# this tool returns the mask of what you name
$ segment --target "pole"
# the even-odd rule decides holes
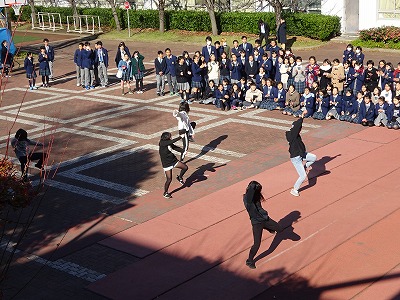
[[[126,9],[127,14],[128,28],[128,37],[131,37],[131,33],[130,22],[129,9]]]

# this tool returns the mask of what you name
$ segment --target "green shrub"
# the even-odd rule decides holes
[[[400,29],[399,27],[391,26],[382,26],[384,27],[373,28],[365,30],[361,30],[359,34],[361,40],[366,41],[370,41],[387,43],[392,42],[392,43],[396,43],[400,42]]]
[[[169,29],[185,30],[192,31],[211,31],[211,22],[208,13],[203,11],[186,11],[182,10],[180,11],[167,11],[169,22]]]
[[[340,19],[336,17],[317,14],[295,13],[284,13],[283,15],[287,24],[287,34],[293,35],[303,36],[324,41],[340,34]],[[261,19],[269,24],[272,34],[276,34],[275,13],[249,12],[226,12],[224,13],[216,13],[217,23],[219,30],[223,32],[258,33],[258,20]],[[165,11],[165,29],[168,30],[211,31],[211,23],[208,13],[203,11],[192,11],[178,10],[178,11]],[[130,22],[131,28],[151,28],[155,29],[159,28],[159,21],[158,10],[129,10]],[[100,16],[101,26],[115,28],[115,24],[111,9],[107,8],[78,8],[78,13],[83,14]],[[73,16],[72,8],[66,7],[43,7],[37,6],[35,11],[46,12],[60,13],[62,19],[62,23],[66,23],[66,16]],[[117,9],[117,13],[121,24],[121,28],[128,28],[126,10],[121,9]],[[25,6],[20,17],[20,21],[30,21],[30,6]],[[387,33],[391,36],[395,36],[400,39],[400,33],[395,32],[391,27],[387,27]],[[15,16],[12,17],[16,20]]]

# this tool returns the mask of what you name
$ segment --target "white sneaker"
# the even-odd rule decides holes
[[[77,82],[76,86],[79,87],[82,85],[78,83]]]
[[[291,194],[296,197],[300,196],[299,195],[299,192],[297,190],[291,189],[290,194]]]

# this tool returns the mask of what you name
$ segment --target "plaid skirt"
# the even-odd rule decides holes
[[[48,68],[44,68],[46,69],[40,69],[39,71],[39,75],[44,76],[50,76],[50,69]]]
[[[122,76],[120,79],[122,81],[126,81],[124,82],[130,81],[130,76],[129,72],[124,72],[123,71]]]
[[[293,84],[294,84],[294,79],[292,78],[288,78],[287,83],[287,87],[288,87]]]
[[[304,88],[305,90],[306,85],[305,81],[301,81],[297,82],[294,82],[295,90],[299,93],[301,94],[304,93]]]
[[[189,90],[190,88],[190,86],[188,82],[180,83],[178,81],[177,85],[177,89],[180,90]]]
[[[201,89],[202,87],[202,82],[200,82],[192,81],[191,85],[192,89],[194,86],[194,88],[198,88]]]
[[[140,72],[134,75],[134,76],[136,80],[140,80],[140,79],[144,78],[144,73],[142,72]]]
[[[31,73],[27,73],[26,76],[26,78],[30,79],[38,77],[37,76],[37,75],[35,71]]]
[[[315,112],[312,117],[315,119],[319,120],[323,120],[325,119],[325,115],[321,112]]]

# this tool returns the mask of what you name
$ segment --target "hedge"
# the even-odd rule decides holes
[[[361,40],[366,41],[370,41],[388,43],[399,43],[400,41],[400,29],[399,27],[391,26],[382,26],[384,27],[372,28],[365,30],[361,30],[359,34]]]
[[[315,39],[328,40],[335,36],[340,35],[340,18],[338,17],[317,14],[295,13],[282,13],[287,23],[287,34],[292,35],[304,36]],[[217,22],[219,30],[223,32],[258,33],[257,21],[261,19],[268,23],[271,29],[271,34],[275,33],[275,13],[247,12],[226,12],[224,13],[216,13]],[[203,11],[192,11],[183,10],[179,11],[165,11],[165,26],[166,30],[170,30],[211,31],[211,24],[208,13]],[[152,28],[157,29],[159,26],[158,10],[129,10],[130,24],[132,28]],[[83,14],[100,16],[101,26],[115,28],[114,18],[110,8],[78,8],[78,13]],[[42,12],[47,12],[60,13],[63,23],[66,23],[66,16],[73,16],[72,8],[64,7],[45,7],[37,6],[36,10]],[[127,15],[125,10],[117,9],[120,22],[122,28],[127,28]],[[25,6],[20,17],[20,21],[30,21],[30,6]]]

